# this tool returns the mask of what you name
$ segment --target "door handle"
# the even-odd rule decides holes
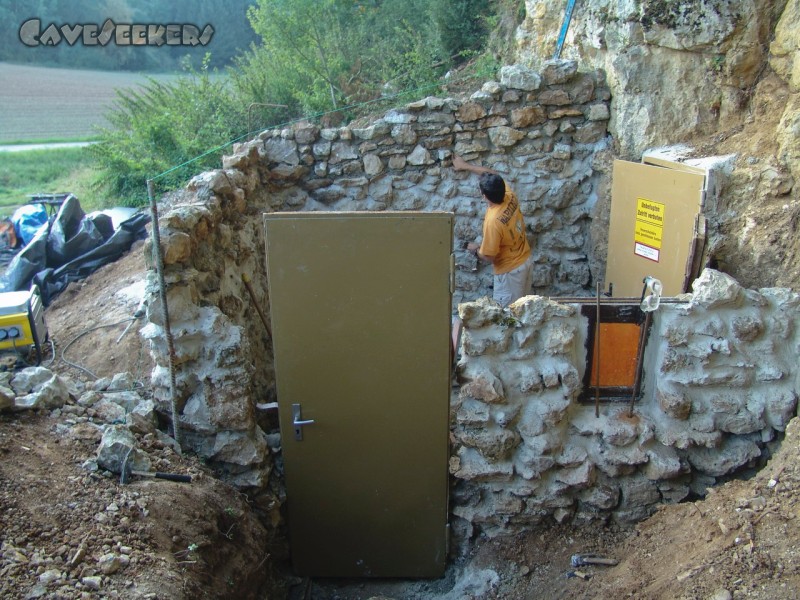
[[[292,404],[292,416],[293,420],[292,422],[294,429],[294,439],[298,441],[303,441],[303,435],[302,430],[303,426],[309,425],[316,422],[312,419],[308,419],[306,420],[302,419],[301,406],[300,404]]]

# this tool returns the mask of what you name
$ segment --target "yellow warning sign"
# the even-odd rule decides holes
[[[661,203],[648,200],[641,198],[637,198],[637,211],[636,220],[641,222],[660,227],[663,227],[664,221],[664,213],[665,205]]]
[[[662,245],[665,204],[641,198],[637,198],[637,210],[634,235],[635,241],[633,253],[658,262]]]
[[[637,221],[635,227],[635,241],[641,243],[646,244],[658,249],[661,249],[663,228],[654,226]]]

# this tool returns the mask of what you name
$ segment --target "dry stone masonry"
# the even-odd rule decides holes
[[[539,71],[509,65],[467,100],[432,97],[391,110],[359,127],[323,128],[308,122],[262,133],[259,138],[236,146],[220,170],[198,174],[160,221],[172,329],[175,340],[181,426],[191,448],[213,461],[227,478],[241,487],[264,487],[271,471],[270,443],[264,433],[269,417],[257,409],[272,400],[273,371],[268,340],[242,282],[242,274],[249,276],[258,297],[267,299],[260,214],[272,211],[448,211],[456,214],[457,287],[453,304],[490,294],[491,270],[478,264],[465,245],[480,235],[484,208],[475,177],[451,168],[453,152],[503,173],[520,198],[536,261],[535,288],[545,293],[579,293],[592,283],[588,259],[590,213],[597,199],[602,174],[594,169],[595,154],[607,150],[608,92],[600,73],[579,73],[575,61],[553,61]],[[152,379],[162,409],[168,415],[169,365],[160,307],[152,279],[146,335],[157,364]]]
[[[579,73],[575,61],[549,61],[538,71],[511,65],[467,99],[428,97],[354,126],[327,129],[304,121],[236,146],[219,170],[199,174],[170,203],[160,220],[175,359],[180,426],[185,443],[258,503],[273,511],[281,493],[271,485],[281,437],[264,433],[274,427],[274,374],[270,342],[241,278],[247,275],[264,310],[268,308],[261,213],[280,211],[447,211],[455,214],[456,289],[453,302],[466,326],[460,366],[463,385],[453,401],[453,512],[464,533],[509,531],[549,518],[587,522],[614,518],[626,521],[645,517],[659,501],[678,501],[764,455],[764,449],[795,412],[798,296],[786,290],[746,291],[721,273],[707,271],[693,294],[658,309],[646,353],[644,395],[631,418],[624,407],[605,405],[600,418],[577,401],[585,363],[586,325],[575,306],[546,299],[542,296],[585,295],[593,282],[589,229],[596,201],[608,192],[609,94],[601,72]],[[451,169],[452,153],[500,171],[520,197],[536,265],[533,295],[504,311],[488,300],[492,276],[464,247],[481,232],[483,206],[474,176]],[[155,279],[150,277],[146,337],[157,365],[151,378],[162,417],[170,418],[168,357]]]
[[[547,518],[582,522],[635,521],[648,516],[660,502],[678,502],[693,493],[704,494],[708,485],[769,455],[769,444],[795,414],[798,394],[796,359],[800,344],[800,295],[785,289],[745,290],[727,275],[706,268],[690,293],[659,305],[646,348],[642,395],[630,416],[628,405],[603,404],[598,418],[594,406],[577,402],[586,365],[587,320],[575,304],[564,304],[538,296],[525,297],[504,310],[486,298],[458,306],[465,326],[460,364],[462,386],[452,408],[455,440],[449,468],[456,479],[453,513],[464,521],[468,534],[476,528],[490,535],[524,528]]]

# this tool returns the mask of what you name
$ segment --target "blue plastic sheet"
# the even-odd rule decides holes
[[[42,226],[48,223],[48,215],[45,206],[41,204],[27,204],[17,209],[12,216],[11,220],[14,226],[17,239],[21,241],[22,246],[26,245],[31,241]]]

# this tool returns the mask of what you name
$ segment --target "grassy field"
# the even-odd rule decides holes
[[[77,196],[84,211],[88,212],[116,204],[115,202],[105,202],[92,188],[92,181],[95,176],[88,153],[85,148],[60,148],[54,149],[8,152],[0,152],[0,217],[10,216],[16,208],[29,201],[29,195],[44,193],[70,192]]]
[[[48,141],[80,141],[94,139],[96,135],[96,128],[106,125],[104,115],[115,100],[117,90],[122,90],[146,83],[148,76],[134,73],[63,69],[11,64],[0,62],[0,81],[4,82],[0,88],[0,144]],[[162,81],[174,80],[176,75],[157,75],[152,78]]]

